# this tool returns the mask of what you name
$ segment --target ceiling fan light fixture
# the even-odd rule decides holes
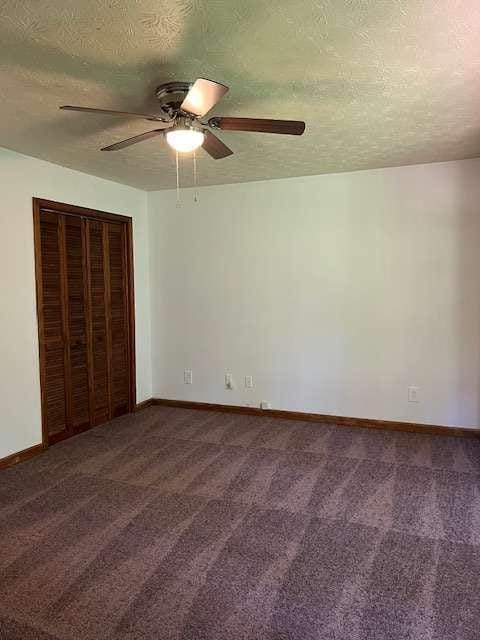
[[[192,128],[182,128],[174,128],[166,132],[165,136],[168,144],[176,151],[183,153],[191,152],[199,148],[204,142],[205,138],[205,134],[200,130]]]
[[[158,123],[157,128],[101,148],[101,151],[117,151],[157,136],[164,136],[167,144],[177,152],[190,153],[201,147],[214,160],[230,157],[234,152],[206,127],[230,131],[240,131],[273,134],[302,135],[305,130],[305,121],[239,117],[227,117],[213,116],[205,123],[199,120],[211,110],[228,91],[228,87],[220,83],[200,77],[193,84],[188,82],[167,82],[157,88],[155,94],[160,103],[161,113],[156,115],[69,105],[64,105],[59,108],[68,111],[89,112],[126,117],[134,117]]]

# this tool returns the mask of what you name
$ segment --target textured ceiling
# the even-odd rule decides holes
[[[144,121],[58,111],[62,103],[135,111],[155,110],[154,87],[170,80],[193,80],[200,76],[215,79],[230,86],[230,94],[209,114],[304,119],[308,127],[303,137],[227,132],[218,134],[235,152],[234,156],[216,161],[200,151],[199,174],[200,184],[218,184],[480,156],[480,2],[474,0],[44,0],[0,0],[0,146],[150,191],[175,185],[174,159],[162,139],[154,139],[115,153],[99,153],[98,148],[155,127]],[[182,161],[183,183],[191,184],[192,162]]]

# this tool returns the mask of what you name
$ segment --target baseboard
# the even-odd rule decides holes
[[[211,411],[220,411],[230,413],[272,417],[281,419],[303,421],[316,422],[341,426],[355,427],[431,434],[448,436],[480,438],[480,429],[473,429],[462,427],[453,427],[416,423],[338,416],[326,414],[307,413],[295,411],[275,410],[264,410],[259,408],[234,405],[226,405],[200,402],[153,398],[148,406],[157,405]]]
[[[154,405],[156,401],[152,398],[150,398],[148,399],[136,404],[136,411],[139,411]]]
[[[359,418],[293,411],[277,410],[263,410],[259,408],[234,405],[226,405],[201,402],[155,398],[151,398],[136,404],[136,411],[157,405],[200,410],[270,417],[288,420],[305,421],[344,426],[430,434],[461,437],[480,438],[480,429],[476,428],[453,427],[416,423]],[[45,448],[43,444],[38,444],[0,459],[0,469],[6,468],[39,455]]]
[[[8,456],[0,459],[0,470],[16,464],[22,462],[38,455],[44,451],[44,448],[43,444],[38,444]]]

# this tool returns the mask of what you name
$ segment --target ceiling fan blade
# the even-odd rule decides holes
[[[211,110],[228,91],[228,87],[224,85],[207,79],[199,78],[195,82],[191,87],[180,107],[182,111],[201,117]]]
[[[66,105],[58,107],[62,110],[65,110],[81,112],[87,112],[128,117],[134,117],[148,120],[153,121],[168,122],[169,121],[166,117],[151,115],[120,111],[102,109],[77,106]]]
[[[301,121],[265,119],[244,118],[230,117],[211,117],[208,122],[211,127],[226,130],[235,131],[258,132],[295,135],[302,135],[305,130],[305,122]]]
[[[157,136],[163,133],[164,129],[155,129],[124,140],[113,144],[108,146],[101,149],[101,151],[116,151],[122,149],[126,147],[143,141]]]
[[[216,136],[212,133],[208,131],[205,131],[205,137],[204,142],[202,146],[205,151],[214,159],[220,159],[228,156],[233,154],[233,151],[227,146]]]

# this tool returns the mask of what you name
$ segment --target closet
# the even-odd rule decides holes
[[[45,444],[51,444],[135,409],[134,325],[132,242],[132,218],[34,198],[34,228],[43,436]]]

